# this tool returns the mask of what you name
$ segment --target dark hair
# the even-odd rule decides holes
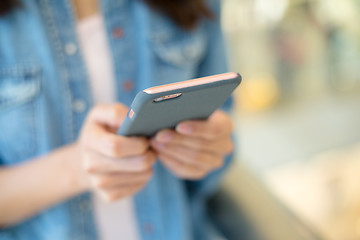
[[[212,19],[214,17],[212,13],[206,5],[204,0],[146,0],[147,3],[155,9],[160,11],[169,17],[178,25],[186,29],[190,29],[194,28],[201,19],[204,18]]]
[[[186,29],[191,29],[195,27],[199,21],[203,18],[213,18],[213,14],[208,8],[205,3],[205,0],[145,0],[150,6],[166,15],[172,19],[176,24]],[[4,15],[14,9],[22,5],[19,0],[0,0],[0,16]]]
[[[4,15],[9,12],[15,8],[20,6],[20,2],[17,0],[0,0],[0,16]]]

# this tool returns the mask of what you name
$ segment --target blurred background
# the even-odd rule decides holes
[[[341,240],[360,239],[360,23],[360,0],[223,0],[223,27],[227,39],[232,71],[238,71],[243,77],[242,86],[235,95],[237,105],[234,117],[237,123],[238,149],[237,160],[243,162],[268,185],[274,195],[299,216],[318,230],[328,239]]]

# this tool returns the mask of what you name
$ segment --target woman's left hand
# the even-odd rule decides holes
[[[216,110],[207,120],[202,121],[198,120],[190,121],[185,121],[176,126],[176,130],[163,130],[157,133],[155,137],[151,140],[151,144],[157,153],[160,160],[174,175],[181,178],[191,180],[198,180],[203,178],[211,172],[223,166],[224,161],[224,157],[233,151],[233,143],[231,138],[232,128],[232,121],[226,113],[220,110]]]

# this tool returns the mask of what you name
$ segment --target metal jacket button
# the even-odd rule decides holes
[[[77,52],[77,48],[76,44],[72,43],[69,43],[65,45],[65,51],[67,55],[73,55]]]
[[[85,101],[81,99],[78,99],[74,101],[73,104],[73,110],[78,113],[83,113],[86,109],[86,103]]]

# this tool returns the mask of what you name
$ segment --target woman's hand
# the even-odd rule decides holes
[[[164,130],[159,132],[151,141],[151,145],[157,152],[158,156],[164,165],[176,176],[184,179],[195,180],[201,179],[214,170],[223,166],[224,156],[232,152],[233,148],[233,143],[231,139],[232,127],[232,122],[230,118],[225,112],[218,110],[207,120],[203,121],[186,121],[179,124],[175,130]]]
[[[149,141],[144,138],[129,138],[118,136],[115,131],[121,124],[127,113],[127,108],[120,104],[97,106],[89,113],[77,142],[57,149],[47,154],[25,162],[19,165],[0,168],[0,226],[11,226],[19,223],[52,206],[88,190],[93,189],[101,194],[106,200],[111,201],[134,194],[142,188],[152,176],[152,166],[155,161],[155,154],[149,150]]]
[[[128,110],[124,105],[117,104],[111,105],[98,105],[89,113],[82,130],[78,142],[82,155],[84,168],[88,179],[88,188],[92,188],[102,196],[106,201],[114,201],[121,198],[133,195],[141,189],[148,181],[153,176],[152,167],[156,160],[154,152],[149,149],[149,142],[146,138],[138,137],[125,137],[117,135],[116,132],[122,123],[126,115]]]

